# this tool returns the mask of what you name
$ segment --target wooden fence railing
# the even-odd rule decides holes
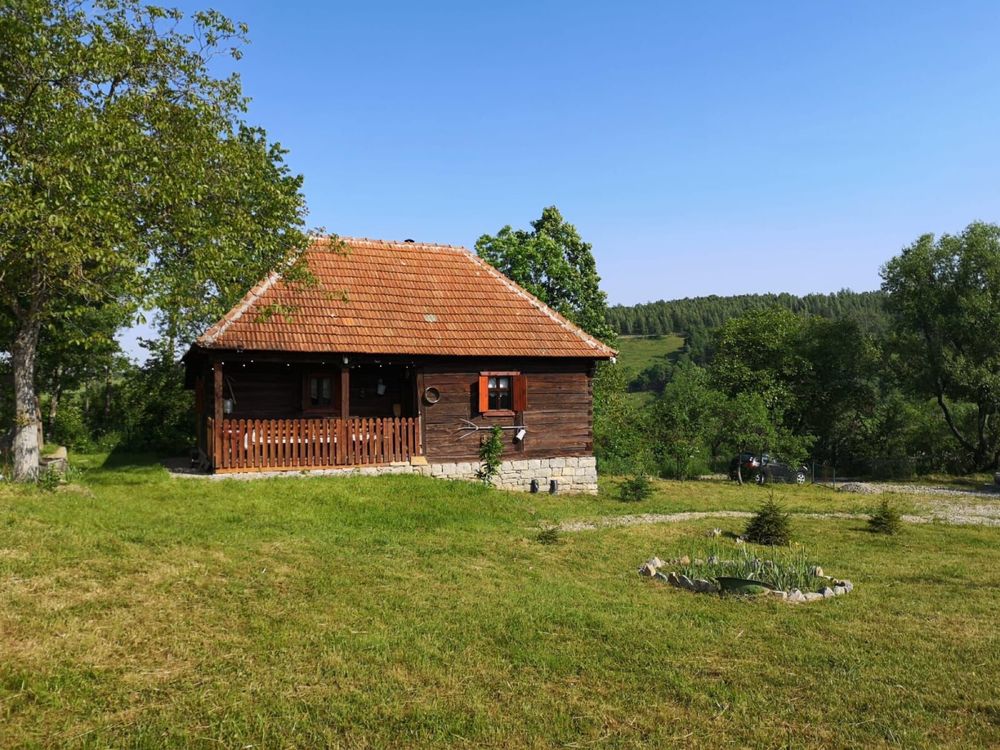
[[[216,472],[230,472],[268,470],[286,470],[380,464],[410,460],[414,456],[422,455],[419,418],[363,418],[337,419],[322,418],[318,419],[269,419],[263,420],[223,419],[218,426],[208,419],[209,459]]]

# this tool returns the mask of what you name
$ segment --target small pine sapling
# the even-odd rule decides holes
[[[901,515],[897,509],[889,503],[888,499],[882,499],[879,505],[870,516],[868,522],[868,528],[872,533],[876,533],[890,535],[895,535],[901,530],[902,524]]]
[[[772,494],[751,519],[744,533],[745,540],[758,544],[773,546],[787,546],[791,540],[791,526],[789,516],[775,500]]]
[[[653,486],[648,476],[644,472],[640,472],[625,481],[619,486],[619,497],[622,502],[640,502],[645,500],[653,493]]]

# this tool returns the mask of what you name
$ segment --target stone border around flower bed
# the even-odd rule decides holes
[[[831,584],[815,592],[803,592],[797,588],[787,591],[769,589],[764,596],[795,604],[806,603],[848,594],[853,591],[853,583],[848,580],[840,580],[824,574],[821,568],[817,567],[811,573],[816,577],[828,580]],[[705,579],[691,579],[687,576],[671,571],[665,574],[659,570],[668,565],[655,556],[644,563],[638,571],[641,576],[659,580],[676,587],[699,593],[711,593],[722,594],[718,583]],[[690,559],[683,558],[671,561],[672,564],[690,564]]]

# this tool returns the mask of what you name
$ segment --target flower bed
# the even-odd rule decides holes
[[[714,543],[694,555],[685,555],[665,562],[654,556],[639,568],[640,575],[660,580],[671,585],[700,593],[711,593],[737,595],[764,595],[792,603],[803,603],[847,594],[853,590],[853,584],[848,580],[840,580],[824,574],[822,568],[810,562],[802,549],[798,546],[782,549],[767,548],[768,558],[761,557],[753,546],[740,543],[735,549]]]

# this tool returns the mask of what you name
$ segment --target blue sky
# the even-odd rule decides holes
[[[304,174],[311,224],[346,235],[473,245],[478,236],[507,224],[526,226],[546,205],[555,204],[592,244],[612,304],[718,293],[775,291],[808,292],[877,288],[879,265],[924,232],[956,232],[973,220],[1000,221],[1000,2],[848,2],[412,3],[238,2],[214,0],[210,5],[249,25],[252,42],[238,68],[252,101],[249,119],[289,149],[292,168]],[[185,11],[210,4],[184,1]]]

